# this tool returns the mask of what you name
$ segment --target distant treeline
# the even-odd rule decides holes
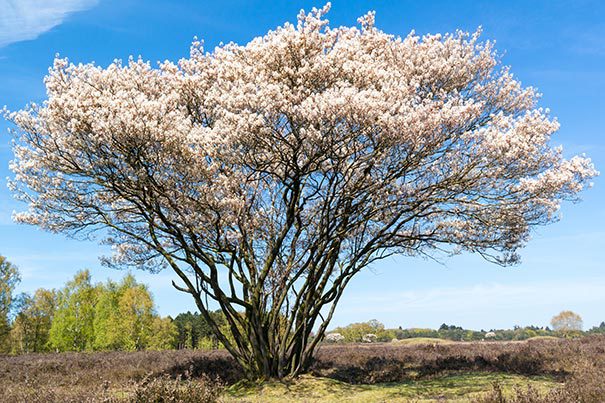
[[[6,308],[0,322],[0,353],[18,354],[31,352],[120,350],[125,351],[151,349],[155,350],[193,348],[219,348],[206,321],[197,313],[183,313],[173,318],[159,316],[147,286],[139,283],[129,273],[120,282],[109,281],[93,285],[89,271],[81,271],[60,290],[37,289],[32,295],[26,293],[14,296],[8,296],[11,287],[0,288],[0,297],[5,296]],[[13,279],[18,279],[18,272],[12,267]],[[215,313],[220,324],[220,313]]]
[[[376,341],[381,342],[414,338],[433,338],[456,341],[468,341],[493,340],[507,341],[526,340],[530,338],[542,336],[563,337],[576,337],[589,334],[605,334],[605,321],[587,331],[575,330],[556,330],[546,327],[528,326],[524,327],[516,326],[512,329],[468,330],[458,326],[443,324],[437,329],[421,328],[410,328],[406,329],[400,328],[389,329],[375,319],[367,322],[355,323],[342,327],[337,327],[327,334],[338,335],[342,336],[329,338],[333,341],[350,342]]]

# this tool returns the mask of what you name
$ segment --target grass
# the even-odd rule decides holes
[[[427,337],[417,337],[413,338],[410,338],[398,340],[393,343],[400,345],[411,345],[432,344],[451,344],[455,343],[454,341],[443,339]]]
[[[529,341],[540,341],[544,340],[549,341],[557,341],[562,339],[560,337],[550,336],[535,336],[528,339],[526,340]]]
[[[518,375],[499,373],[465,373],[463,374],[452,374],[434,378],[415,381],[368,385],[354,385],[327,378],[304,376],[295,381],[287,383],[275,382],[254,383],[242,382],[233,385],[226,390],[223,396],[223,402],[236,402],[263,403],[282,402],[286,401],[290,403],[303,402],[433,402],[441,401],[456,402],[469,402],[485,393],[496,381],[500,384],[506,393],[511,393],[516,386],[526,388],[528,384],[540,391],[546,392],[560,384],[547,377],[527,377]]]

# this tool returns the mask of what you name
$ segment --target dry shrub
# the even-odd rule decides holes
[[[602,403],[605,399],[605,357],[603,353],[603,336],[579,342],[581,348],[577,349],[577,345],[563,345],[560,358],[562,364],[573,366],[563,385],[543,394],[530,386],[516,389],[512,396],[505,396],[500,385],[495,384],[485,397],[476,400],[477,403],[550,403],[554,402],[561,403]],[[567,354],[577,354],[572,358]]]
[[[169,402],[192,403],[211,403],[216,402],[222,393],[223,387],[220,381],[211,379],[206,374],[197,379],[187,378],[182,380],[180,375],[174,379],[167,375],[155,378],[145,378],[137,384],[129,401],[133,403],[160,403]]]
[[[16,356],[0,356],[0,402],[108,402],[126,402],[136,392],[141,393],[151,390],[158,391],[161,384],[168,379],[185,379],[179,388],[173,388],[172,392],[176,393],[184,387],[202,393],[201,387],[215,384],[206,382],[206,378],[232,383],[242,378],[241,370],[225,351],[180,350],[179,351],[163,351],[31,354]],[[203,396],[212,396],[214,387],[210,391],[205,389]],[[196,384],[198,376],[201,380],[200,385]],[[157,377],[161,381],[153,381]],[[181,401],[167,399],[166,401]]]
[[[546,396],[541,393],[531,386],[527,386],[527,388],[516,388],[513,392],[512,396],[507,396],[499,383],[492,384],[492,389],[483,397],[473,400],[473,403],[514,403],[512,402],[521,403],[552,403],[555,401],[545,400]]]
[[[0,394],[2,401],[16,403],[57,403],[61,402],[74,403],[160,403],[168,402],[189,403],[210,403],[217,402],[224,388],[221,382],[204,375],[196,379],[179,375],[175,379],[166,374],[159,377],[148,376],[126,388],[119,393],[115,390],[111,390],[111,383],[103,382],[99,387],[71,389],[63,389],[37,383],[28,379],[22,385],[0,388]]]
[[[168,374],[174,377],[190,371],[193,377],[204,373],[214,378],[218,377],[229,384],[242,378],[241,370],[227,352],[222,350],[213,351],[191,350],[169,350],[163,351],[73,353],[38,353],[13,356],[0,356],[0,383],[21,383],[28,379],[34,379],[41,384],[70,386],[99,384],[99,380],[112,382],[114,384],[124,384],[132,380],[139,380],[151,374],[155,375]]]
[[[7,384],[0,386],[0,401],[4,402],[19,403],[112,403],[120,401],[114,397],[112,392],[109,387],[111,383],[103,382],[99,385],[92,385],[86,388],[78,388],[68,389],[46,384],[34,379],[27,378],[22,384]]]
[[[593,336],[574,340],[537,340],[525,342],[482,342],[444,344],[402,345],[386,343],[369,344],[324,345],[319,350],[310,371],[313,375],[329,377],[354,384],[396,382],[435,377],[450,373],[479,372],[499,372],[529,375],[548,375],[566,383],[546,396],[531,388],[519,388],[512,397],[502,396],[496,387],[482,402],[603,402],[605,393],[605,336]],[[225,351],[178,350],[164,351],[37,354],[17,356],[0,356],[0,402],[105,402],[126,401],[132,396],[153,401],[153,396],[167,396],[166,400],[179,401],[176,397],[186,389],[192,389],[189,393],[212,398],[219,389],[214,380],[226,385],[235,383],[243,378],[243,371]]]
[[[540,341],[497,343],[474,342],[466,343],[412,345],[399,345],[386,343],[369,346],[353,344],[345,345],[325,345],[319,350],[311,370],[312,375],[326,376],[350,383],[359,384],[369,384],[385,382],[397,382],[440,375],[445,372],[478,371],[504,372],[526,375],[551,375],[562,378],[567,375],[577,349],[572,348],[568,345],[575,342],[566,340],[558,341]]]

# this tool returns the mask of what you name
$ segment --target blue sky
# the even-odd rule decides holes
[[[547,325],[551,317],[566,308],[581,314],[586,328],[605,321],[605,274],[602,254],[605,249],[605,182],[597,177],[593,188],[582,194],[583,203],[563,205],[561,222],[534,230],[532,242],[522,251],[523,263],[506,269],[488,263],[476,256],[461,255],[440,263],[403,257],[381,262],[352,281],[338,308],[333,322],[334,326],[376,318],[388,326],[436,327],[445,322],[478,329],[510,327],[517,325]],[[31,101],[42,102],[46,96],[42,80],[56,53],[75,62],[92,62],[105,66],[116,58],[127,59],[129,54],[153,61],[174,60],[187,56],[190,42],[195,35],[204,40],[209,50],[221,42],[245,42],[295,18],[300,9],[323,6],[323,2],[276,1],[34,0],[0,0],[0,103],[15,111]],[[382,1],[378,2],[334,0],[328,17],[333,25],[351,25],[368,10],[376,10],[377,26],[389,33],[405,35],[414,28],[417,33],[449,32],[458,29],[473,31],[482,25],[484,39],[493,39],[505,62],[525,85],[536,86],[544,95],[540,103],[558,117],[562,128],[553,139],[553,144],[563,144],[567,156],[586,152],[602,172],[605,165],[605,17],[605,1]],[[90,268],[96,281],[120,277],[125,273],[101,267],[97,258],[108,251],[92,242],[76,241],[11,222],[11,212],[20,208],[4,184],[0,188],[0,253],[19,266],[23,279],[18,290],[30,292],[39,287],[59,287],[80,269]],[[170,287],[171,272],[157,274],[133,273],[150,286],[162,316],[195,309],[191,299]],[[0,178],[9,177],[8,163],[12,157],[8,124],[0,119]]]

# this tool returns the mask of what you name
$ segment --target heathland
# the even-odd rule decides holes
[[[366,402],[387,401],[548,402],[599,402],[605,394],[605,336],[595,335],[572,339],[537,338],[524,341],[510,342],[492,341],[439,343],[424,338],[415,343],[325,344],[321,346],[309,373],[295,380],[253,382],[245,381],[240,366],[223,350],[208,351],[191,349],[162,351],[26,354],[0,357],[0,396],[6,402],[158,402],[171,401],[194,402],[274,402],[347,401]]]

